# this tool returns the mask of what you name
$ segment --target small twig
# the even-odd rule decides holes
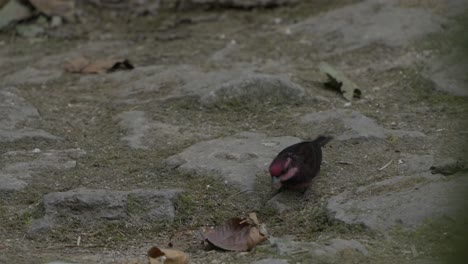
[[[389,162],[382,167],[377,170],[381,171],[388,167],[393,161],[394,160],[390,160]]]
[[[414,258],[418,257],[418,253],[415,246],[413,245],[411,245],[411,251]]]
[[[81,242],[81,235],[79,235],[77,239],[76,245],[79,246],[80,246]]]
[[[290,253],[291,255],[295,255],[309,252],[309,250],[305,249],[301,249],[303,250],[297,250]]]
[[[244,190],[243,190],[233,194],[226,198],[226,200],[228,200],[240,194],[242,194],[253,190],[251,189],[246,189]]]
[[[339,161],[336,163],[341,164],[348,165],[352,165],[353,163],[352,162],[344,161]]]

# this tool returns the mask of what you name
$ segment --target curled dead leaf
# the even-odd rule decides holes
[[[257,218],[255,214],[251,214],[247,219],[238,218],[238,217],[230,219],[222,225],[214,228],[205,233],[204,236],[207,241],[217,247],[225,250],[236,251],[246,251],[250,250],[267,239],[267,235],[260,231]],[[266,229],[263,225],[262,229]]]
[[[188,264],[189,262],[189,256],[185,253],[179,250],[167,249],[161,249],[155,246],[148,251],[148,255],[149,263],[152,264]]]
[[[83,57],[76,57],[76,58],[69,60],[64,66],[65,71],[73,73],[98,74],[120,70],[130,70],[135,67],[126,59],[122,60],[123,59],[111,59],[113,58],[100,59],[92,61],[90,59]]]

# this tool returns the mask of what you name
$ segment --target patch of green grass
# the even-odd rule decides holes
[[[148,209],[145,205],[145,203],[138,199],[133,195],[129,195],[128,197],[127,206],[128,213],[131,215],[140,215],[146,212]]]
[[[213,225],[220,224],[233,217],[242,216],[242,211],[250,206],[246,203],[242,204],[242,201],[235,194],[238,190],[226,187],[220,179],[207,176],[191,176],[185,175],[184,184],[186,187],[184,193],[180,195],[176,203],[177,211],[177,215],[174,222],[182,224],[184,226],[200,227],[208,224]]]
[[[388,143],[392,145],[396,145],[398,143],[399,139],[399,138],[393,135],[392,135],[388,137],[387,138]]]

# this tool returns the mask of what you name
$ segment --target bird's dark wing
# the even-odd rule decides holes
[[[306,141],[298,143],[289,147],[282,151],[282,155],[286,155],[290,156],[293,160],[295,166],[299,167],[298,174],[285,183],[289,184],[294,185],[306,182],[309,182],[319,173],[321,165],[322,159],[322,147],[332,139],[331,137],[319,136],[318,138],[312,141]]]

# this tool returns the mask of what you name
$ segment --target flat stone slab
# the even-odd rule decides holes
[[[165,66],[156,65],[136,69],[132,71],[107,74],[105,80],[98,76],[86,76],[80,81],[82,85],[96,81],[111,82],[122,87],[117,90],[117,95],[123,101],[131,104],[136,103],[145,103],[148,99],[141,95],[157,92],[162,93],[157,99],[164,101],[175,98],[188,97],[196,97],[201,105],[208,107],[236,104],[255,104],[269,102],[293,103],[303,98],[305,94],[303,87],[291,81],[286,75],[258,73],[258,69],[251,65],[239,65],[229,69],[214,70],[207,72],[190,65]]]
[[[401,1],[380,1],[368,0],[353,4],[347,5],[341,8],[335,9],[318,16],[312,17],[291,27],[292,33],[304,33],[311,36],[307,40],[324,48],[325,52],[343,51],[355,49],[376,43],[393,46],[399,46],[404,45],[415,39],[428,35],[430,33],[444,30],[443,25],[447,24],[447,19],[438,15],[428,8],[412,7],[406,7],[398,3]]]
[[[0,169],[0,194],[4,192],[20,191],[26,187],[33,180],[35,174],[47,169],[64,170],[70,169],[76,167],[76,160],[87,153],[81,149],[53,150],[41,151],[37,149],[31,151],[12,151],[4,153],[0,157],[7,165]]]
[[[177,126],[153,120],[146,117],[145,112],[141,111],[126,111],[116,116],[115,118],[118,122],[119,126],[125,130],[125,135],[120,139],[132,149],[148,149],[151,147],[163,145],[170,145],[174,143],[182,141],[190,136],[190,133],[184,131],[184,130]]]
[[[260,260],[256,261],[250,263],[252,264],[288,264],[289,262],[288,260],[282,259],[276,259],[269,258]]]
[[[364,256],[368,256],[368,250],[359,241],[355,240],[348,240],[336,238],[329,241],[325,243],[309,242],[300,242],[287,239],[278,238],[274,238],[269,240],[273,246],[280,255],[288,256],[289,255],[304,254],[312,256],[310,257],[323,258],[331,258],[338,257],[341,252],[349,250],[353,251],[358,254]]]
[[[53,70],[39,69],[31,67],[27,67],[19,71],[4,77],[0,84],[7,85],[42,85],[60,78],[63,72],[62,70]]]
[[[357,194],[377,186],[375,184],[362,188],[358,189],[358,193],[347,191],[332,197],[328,202],[327,207],[330,212],[334,215],[334,218],[349,224],[361,224],[372,229],[381,230],[386,230],[395,226],[400,225],[407,228],[415,228],[419,226],[429,219],[435,219],[443,217],[457,217],[460,212],[458,205],[462,204],[465,200],[465,192],[468,187],[468,177],[461,176],[450,180],[431,181],[409,186],[409,188],[398,187],[403,190],[397,191],[393,190],[392,186],[409,177],[401,177],[394,181],[387,181],[379,185],[384,186],[385,191],[376,195],[366,196]]]
[[[180,171],[201,176],[206,175],[215,175],[223,178],[230,183],[234,183],[240,186],[244,190],[254,190],[255,184],[256,174],[266,172],[269,165],[272,160],[281,150],[290,145],[300,142],[299,138],[287,136],[281,137],[267,137],[263,134],[248,132],[243,132],[231,137],[221,138],[197,143],[178,154],[169,157],[166,161],[169,165],[176,167]]]
[[[190,5],[204,5],[221,6],[225,7],[244,8],[254,8],[271,7],[294,4],[298,2],[298,0],[189,0]]]
[[[57,140],[59,137],[54,136],[43,130],[20,126],[17,124],[39,119],[40,116],[36,108],[28,102],[22,97],[18,95],[18,92],[15,88],[9,87],[7,88],[0,88],[0,113],[2,113],[0,116],[0,142],[9,142],[26,138],[41,138]]]
[[[384,139],[390,136],[400,137],[425,137],[425,134],[417,131],[413,131],[395,130],[387,129],[381,126],[374,120],[357,111],[344,109],[335,109],[331,110],[307,114],[300,118],[300,122],[303,124],[326,127],[333,126],[340,124],[344,129],[336,138],[339,140],[346,140],[356,138],[375,138]]]
[[[456,51],[444,57],[436,57],[432,58],[426,62],[426,68],[422,74],[428,79],[434,82],[436,89],[442,91],[458,96],[468,97],[468,78],[465,70],[468,68],[468,60],[463,51]]]
[[[399,162],[398,167],[399,172],[404,175],[410,175],[418,173],[427,172],[429,171],[434,163],[434,159],[433,155],[429,154],[419,154],[405,153],[401,153]]]
[[[65,192],[60,192],[50,193],[44,196],[42,202],[44,210],[44,216],[33,223],[28,232],[30,234],[50,230],[61,224],[66,223],[62,221],[76,221],[83,225],[97,223],[104,221],[109,222],[129,222],[135,225],[172,220],[175,216],[175,211],[174,202],[182,191],[177,189],[163,190],[149,190],[139,189],[128,191],[115,191],[111,190],[79,188]]]

